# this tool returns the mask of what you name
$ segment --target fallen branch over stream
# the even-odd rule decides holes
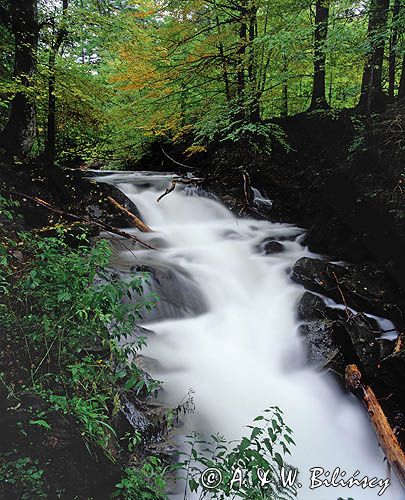
[[[162,198],[174,191],[178,183],[179,184],[188,185],[193,184],[200,185],[218,180],[219,179],[215,177],[211,178],[193,178],[175,177],[171,182],[171,183],[170,187],[166,189],[166,190],[163,194],[158,197],[157,202],[160,202]]]
[[[52,205],[46,201],[40,198],[27,195],[26,194],[14,191],[6,191],[2,189],[1,191],[5,192],[10,195],[33,201],[38,205],[43,207],[50,211],[67,218],[81,222],[85,224],[89,224],[94,225],[104,230],[104,231],[112,233],[122,237],[130,239],[149,249],[157,250],[156,248],[146,243],[135,236],[115,227],[109,225],[104,222],[92,218],[87,216],[85,217],[66,212],[59,208]]]
[[[113,198],[110,196],[108,196],[108,200],[111,204],[125,215],[130,219],[132,220],[134,227],[138,228],[140,231],[145,232],[152,232],[152,229],[144,223],[136,216]]]
[[[399,444],[397,439],[371,387],[362,383],[361,376],[361,372],[355,364],[346,365],[345,374],[345,379],[347,387],[362,401],[370,417],[371,422],[373,426],[379,443],[387,459],[387,462],[394,471],[403,487],[405,488],[405,455]]]

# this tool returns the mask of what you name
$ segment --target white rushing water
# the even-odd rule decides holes
[[[118,173],[97,180],[115,183],[137,206],[144,220],[155,232],[140,236],[162,249],[158,251],[139,249],[135,252],[122,249],[117,260],[123,269],[146,264],[165,269],[183,270],[194,285],[187,293],[200,292],[194,299],[201,303],[202,313],[157,320],[143,325],[155,332],[148,340],[148,346],[143,354],[159,361],[150,375],[164,382],[166,402],[174,406],[180,403],[192,387],[196,411],[187,417],[186,427],[205,433],[219,432],[229,439],[239,439],[246,431],[245,427],[267,407],[277,405],[284,411],[285,421],[293,430],[296,444],[288,460],[299,468],[302,487],[298,493],[301,500],[335,500],[339,497],[367,500],[382,498],[386,500],[400,500],[403,496],[395,482],[381,497],[377,495],[380,488],[325,488],[309,489],[310,468],[318,466],[332,472],[337,466],[346,471],[349,478],[356,470],[363,476],[387,478],[387,469],[368,420],[359,403],[353,396],[343,393],[329,376],[306,366],[306,353],[297,332],[296,305],[304,290],[290,281],[287,271],[297,259],[310,253],[293,239],[303,231],[291,225],[236,218],[216,200],[200,196],[189,196],[190,190],[178,188],[158,203],[155,199],[171,184],[168,175],[140,173]],[[260,253],[257,246],[266,238],[280,239],[285,247],[285,252],[266,256]]]

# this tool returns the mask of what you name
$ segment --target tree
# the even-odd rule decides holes
[[[370,0],[369,9],[368,31],[367,35],[368,41],[368,47],[363,74],[360,99],[358,107],[368,113],[384,104],[386,97],[383,91],[382,84],[382,76],[384,53],[389,6],[389,0]]]
[[[56,21],[54,16],[52,22],[53,39],[50,44],[49,52],[48,69],[49,74],[48,79],[48,103],[47,126],[47,133],[45,147],[45,157],[49,166],[53,166],[55,162],[56,152],[56,97],[55,93],[56,87],[56,58],[67,34],[67,30],[65,24],[66,16],[68,8],[68,0],[62,0],[62,14],[59,27],[55,27]]]
[[[14,76],[17,87],[17,91],[11,103],[8,122],[0,135],[0,147],[7,156],[23,157],[29,153],[33,145],[36,135],[36,114],[33,93],[39,33],[37,1],[33,0],[12,0],[10,7],[10,25],[15,41],[14,66]],[[3,18],[5,13],[3,9]]]
[[[392,23],[389,47],[389,81],[388,94],[391,100],[394,100],[395,87],[396,69],[397,53],[398,35],[398,31],[400,19],[400,0],[394,0],[392,12]]]
[[[400,81],[398,93],[398,98],[401,99],[405,98],[405,55],[404,53],[402,60],[402,68]]]
[[[328,105],[326,99],[325,88],[326,70],[325,72],[326,60],[326,45],[328,29],[329,11],[329,0],[316,0],[315,20],[314,43],[314,52],[313,63],[314,67],[312,93],[310,108],[310,110],[321,109],[327,109]]]

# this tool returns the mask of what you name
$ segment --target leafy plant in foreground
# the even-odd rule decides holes
[[[19,393],[34,391],[50,404],[50,408],[75,417],[80,424],[86,445],[90,449],[93,444],[99,444],[109,455],[109,444],[115,432],[109,421],[120,405],[118,386],[123,386],[125,390],[142,390],[148,394],[157,386],[155,381],[148,382],[134,363],[135,353],[145,344],[145,338],[133,335],[134,327],[144,311],[152,309],[155,299],[142,297],[143,283],[147,278],[146,274],[125,281],[114,275],[107,267],[112,252],[107,240],[98,241],[94,246],[89,245],[85,233],[81,232],[77,237],[77,248],[71,248],[66,241],[64,228],[59,228],[57,236],[45,238],[36,237],[31,233],[20,234],[16,240],[3,239],[0,267],[0,276],[4,294],[0,306],[0,317],[5,334],[3,341],[19,345],[17,351],[20,358],[18,378],[24,382],[16,386],[13,377],[3,377],[2,382],[7,388],[8,393],[18,397]],[[11,273],[14,247],[24,251],[24,264]],[[46,417],[33,414],[32,422],[43,422],[42,428],[46,427]]]
[[[145,463],[138,468],[126,467],[120,481],[116,485],[116,491],[112,494],[112,498],[118,498],[130,500],[163,500],[168,498],[166,492],[167,489],[166,476],[171,467],[164,467],[159,459],[155,457],[150,457]]]
[[[190,451],[186,458],[181,464],[186,474],[185,499],[188,492],[198,493],[200,498],[213,498],[219,500],[224,500],[230,498],[237,498],[249,500],[280,499],[292,499],[296,497],[298,484],[298,471],[285,462],[285,455],[290,453],[289,446],[295,444],[291,436],[293,431],[284,423],[282,411],[276,406],[265,410],[264,414],[254,418],[255,425],[249,425],[250,435],[237,442],[233,441],[229,442],[219,435],[212,435],[211,440],[207,441],[197,434],[190,435],[187,443],[190,447]],[[286,480],[289,475],[292,479],[291,484],[287,484]],[[211,470],[212,477],[208,476]]]

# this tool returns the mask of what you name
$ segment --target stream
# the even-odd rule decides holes
[[[360,470],[358,477],[387,478],[387,467],[366,414],[355,397],[344,392],[329,373],[317,371],[307,365],[305,348],[297,332],[296,305],[304,289],[290,280],[288,275],[291,267],[300,257],[313,255],[299,243],[304,231],[289,224],[281,224],[236,217],[218,201],[201,190],[181,186],[157,203],[157,198],[169,186],[172,175],[149,172],[122,172],[98,177],[96,181],[114,184],[135,203],[144,221],[153,229],[154,233],[140,233],[134,228],[125,230],[158,247],[160,251],[132,247],[130,242],[115,246],[113,265],[125,273],[153,267],[152,286],[161,299],[155,311],[141,325],[152,331],[142,354],[153,360],[148,371],[155,379],[163,381],[162,399],[165,404],[177,407],[192,389],[195,411],[185,416],[179,439],[192,429],[208,435],[219,432],[229,440],[241,438],[248,430],[244,427],[265,409],[277,405],[283,410],[286,423],[293,429],[296,446],[292,448],[288,461],[299,468],[302,486],[297,497],[302,500],[372,499],[399,500],[404,496],[395,480],[380,497],[380,487],[321,487],[310,489],[310,468],[321,467],[331,472],[337,467],[346,472],[347,479]],[[265,255],[261,245],[266,238],[282,241],[284,252]]]

